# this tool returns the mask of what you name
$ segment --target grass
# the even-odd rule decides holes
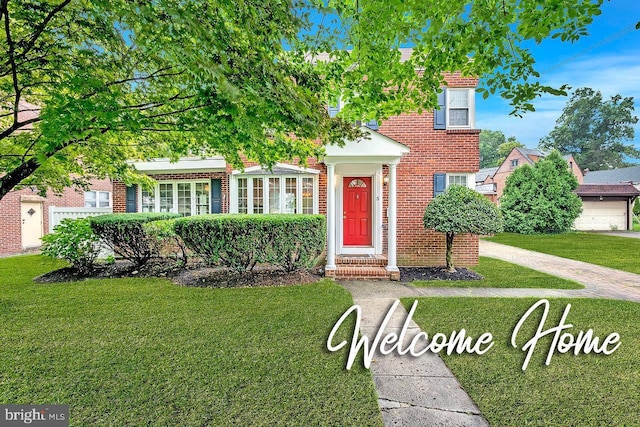
[[[502,233],[486,240],[562,257],[586,262],[629,272],[640,274],[640,264],[636,255],[640,252],[640,239],[610,236],[596,233],[573,233],[549,235],[523,235],[511,233]]]
[[[490,288],[538,288],[561,289],[582,289],[584,286],[574,281],[564,279],[531,269],[497,259],[486,257],[480,257],[478,266],[472,269],[481,275],[485,278],[481,280],[453,281],[439,280],[427,281],[415,281],[410,284],[420,287],[458,287],[465,288],[469,287]]]
[[[640,222],[639,222],[635,219],[634,218],[633,225],[633,231],[640,231]]]
[[[56,284],[34,284],[30,278],[62,265],[38,256],[0,259],[0,386],[0,403],[62,403],[70,405],[71,425],[349,425],[383,425],[370,372],[361,368],[345,371],[343,358],[325,349],[326,337],[337,318],[353,303],[347,291],[328,281],[306,286],[236,289],[189,288],[176,286],[164,279],[115,279]]]
[[[537,425],[570,426],[640,425],[640,339],[637,332],[637,320],[640,316],[640,304],[625,301],[578,299],[552,299],[550,313],[544,328],[556,326],[567,302],[572,305],[567,322],[573,324],[572,333],[593,328],[596,335],[603,339],[612,332],[620,333],[622,345],[611,355],[555,354],[549,366],[543,365],[552,337],[548,336],[538,342],[534,355],[526,371],[521,371],[525,353],[510,346],[511,334],[518,320],[537,299],[453,298],[420,298],[414,319],[429,336],[441,331],[447,335],[464,327],[474,339],[484,332],[492,332],[495,345],[484,355],[443,355],[443,359],[492,425],[503,426]],[[529,319],[518,336],[519,348],[531,338],[540,318],[539,313]],[[405,307],[409,308],[415,299],[402,299]]]

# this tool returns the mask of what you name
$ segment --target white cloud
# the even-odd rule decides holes
[[[543,74],[543,83],[556,87],[567,83],[574,89],[582,87],[588,87],[601,91],[605,98],[618,94],[625,96],[633,96],[635,100],[636,115],[640,115],[640,51],[630,51],[624,55],[620,54],[594,56],[579,60],[574,60],[548,72]],[[483,111],[483,103],[479,100],[476,122],[477,126],[484,129],[501,130],[507,137],[512,135],[529,147],[536,147],[540,139],[549,134],[569,98],[546,96],[534,101],[535,112],[526,114],[522,119],[509,116],[511,110],[507,104],[494,101],[490,102],[497,107],[491,110]],[[635,143],[640,149],[640,123],[636,127],[636,136]]]

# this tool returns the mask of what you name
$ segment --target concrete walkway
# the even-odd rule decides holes
[[[396,299],[406,297],[449,297],[460,296],[483,297],[526,297],[545,298],[568,297],[607,298],[640,302],[640,275],[625,272],[481,240],[480,245],[480,254],[514,263],[582,283],[586,289],[576,290],[530,289],[463,288],[418,288],[397,282],[342,281],[342,285],[351,292],[354,302],[362,308],[361,333],[373,340],[383,319]],[[419,357],[409,355],[399,356],[394,352],[389,355],[381,355],[377,351],[370,366],[379,397],[379,402],[385,426],[488,426],[487,422],[477,407],[439,356],[429,353]],[[394,332],[399,335],[408,313],[399,305],[381,336]],[[421,329],[411,320],[404,342],[406,346]]]
[[[598,234],[612,235],[610,236],[624,237],[640,239],[640,232],[636,231],[612,231],[608,232],[603,232]]]

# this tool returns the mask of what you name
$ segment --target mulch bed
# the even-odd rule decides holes
[[[322,270],[301,270],[289,273],[278,269],[266,267],[256,267],[252,272],[239,272],[229,269],[208,267],[199,263],[189,264],[186,268],[170,262],[162,261],[151,261],[141,268],[136,268],[131,262],[120,260],[113,264],[98,264],[90,274],[81,274],[73,268],[67,267],[56,270],[34,278],[36,283],[52,283],[76,281],[88,279],[138,277],[159,277],[168,278],[178,285],[186,286],[223,288],[240,287],[256,287],[285,286],[314,283],[323,278]]]
[[[450,272],[444,267],[399,267],[400,273],[400,282],[411,282],[415,280],[427,281],[434,280],[482,280],[483,276],[471,270],[464,268],[456,268],[456,272]]]
[[[249,272],[239,272],[225,268],[217,268],[209,267],[201,263],[191,263],[185,267],[165,260],[152,260],[141,268],[136,268],[131,262],[120,260],[113,264],[98,264],[90,274],[84,276],[71,267],[62,268],[37,277],[33,281],[40,283],[51,283],[77,281],[87,279],[136,277],[162,277],[171,279],[176,284],[184,286],[226,288],[243,287],[258,287],[285,286],[314,283],[323,278],[323,269],[303,270],[292,272],[286,272],[275,268],[258,266]],[[400,267],[400,281],[404,282],[436,280],[482,280],[482,276],[475,272],[464,268],[457,268],[455,273],[450,273],[443,267]]]

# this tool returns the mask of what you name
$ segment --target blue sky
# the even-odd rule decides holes
[[[537,70],[541,72],[541,83],[555,86],[559,86],[565,83],[574,88],[587,87],[601,91],[605,99],[616,94],[635,97],[635,115],[640,117],[640,30],[635,30],[635,25],[640,19],[640,0],[610,0],[603,5],[602,12],[589,27],[589,35],[572,44],[549,39],[534,47],[533,53],[537,63]],[[507,102],[495,95],[484,101],[481,96],[476,96],[476,127],[483,129],[500,130],[507,136],[513,136],[528,147],[533,148],[537,147],[539,140],[551,131],[569,97],[544,96],[534,101],[535,112],[525,114],[523,118],[508,116],[511,109]],[[640,150],[640,122],[635,128],[635,144]]]

